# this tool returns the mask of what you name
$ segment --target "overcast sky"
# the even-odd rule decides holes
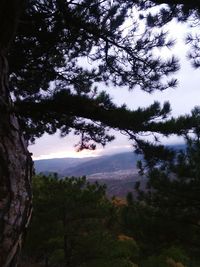
[[[177,39],[177,43],[173,51],[165,49],[162,53],[162,56],[167,56],[173,53],[174,54],[179,57],[181,64],[181,70],[176,74],[175,74],[179,81],[178,87],[175,89],[169,89],[163,92],[155,92],[151,94],[148,94],[138,89],[136,89],[130,92],[125,89],[127,88],[107,88],[113,98],[114,102],[118,104],[126,103],[128,107],[135,109],[140,106],[144,107],[150,105],[156,100],[160,101],[162,103],[166,101],[170,102],[172,109],[172,115],[177,116],[183,114],[189,113],[194,106],[200,105],[200,69],[194,70],[186,58],[187,50],[190,48],[185,46],[183,39],[186,35],[188,28],[185,26],[174,22],[169,26],[170,34]],[[62,157],[75,157],[96,156],[106,154],[117,153],[123,151],[132,150],[131,143],[123,136],[117,133],[117,139],[104,148],[98,146],[96,151],[83,151],[78,153],[75,151],[74,144],[79,140],[70,134],[65,138],[60,138],[58,134],[51,136],[46,135],[36,140],[35,144],[30,146],[29,149],[33,154],[34,159]],[[164,143],[179,143],[183,141],[173,136],[169,140],[163,139]]]

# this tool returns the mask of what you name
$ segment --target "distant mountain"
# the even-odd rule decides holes
[[[58,177],[82,176],[86,175],[88,180],[93,183],[93,182],[97,181],[101,184],[107,184],[107,194],[110,196],[118,196],[125,197],[128,192],[135,192],[134,188],[135,182],[139,180],[144,188],[146,183],[146,178],[139,177],[136,165],[137,161],[143,157],[137,155],[133,152],[125,152],[127,153],[113,154],[115,155],[96,157],[98,158],[66,158],[39,160],[35,161],[35,167],[36,173],[42,173],[47,175],[51,173],[58,173]],[[174,145],[170,147],[176,150],[184,150],[186,145]]]
[[[93,175],[91,174],[110,172],[110,173],[122,170],[130,170],[128,169],[134,170],[136,167],[136,163],[139,158],[135,153],[132,152],[122,153],[109,156],[102,156],[95,158],[59,158],[55,159],[35,160],[35,169],[36,173],[42,173],[46,174],[56,172],[62,177],[67,176],[74,176]]]
[[[85,176],[96,174],[105,173],[109,173],[126,170],[135,170],[138,159],[141,159],[141,156],[136,155],[134,152],[127,152],[123,153],[106,156],[102,156],[95,158],[60,158],[40,160],[35,161],[35,169],[37,174],[41,172],[47,174],[55,172],[62,176],[80,176],[87,175]],[[185,145],[172,145],[171,148],[178,150],[185,149]]]
[[[135,153],[131,152],[125,152],[127,153],[122,153],[109,156],[102,156],[83,163],[81,163],[76,166],[70,167],[63,170],[62,175],[65,176],[79,176],[86,175],[86,176],[99,173],[112,173],[118,171],[132,169],[130,170],[135,170],[136,168],[136,164],[139,158]]]
[[[92,159],[92,158],[87,157],[89,158],[56,158],[52,159],[36,160],[34,161],[34,165],[36,173],[54,173],[54,172],[58,173],[62,173],[63,171],[64,170],[69,167],[74,167],[81,163],[87,162],[88,161]]]

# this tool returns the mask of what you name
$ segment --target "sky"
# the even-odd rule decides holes
[[[169,100],[172,110],[172,115],[175,116],[187,114],[196,106],[200,105],[200,69],[195,70],[186,58],[189,47],[186,47],[183,40],[185,38],[189,28],[182,24],[177,24],[176,22],[172,22],[168,29],[171,36],[176,38],[176,45],[172,50],[166,49],[159,52],[163,58],[174,53],[180,60],[181,66],[181,70],[175,75],[178,79],[179,83],[176,89],[168,89],[163,92],[155,92],[151,94],[142,91],[137,88],[130,92],[125,88],[106,88],[112,97],[114,102],[117,104],[121,104],[125,103],[129,108],[136,109],[139,107],[145,107],[151,104],[155,101],[162,103]],[[127,140],[127,137],[115,132],[116,140],[109,144],[104,148],[98,145],[96,151],[88,151],[76,152],[74,145],[79,141],[71,134],[64,138],[60,138],[59,133],[50,136],[45,134],[40,138],[36,140],[35,144],[29,146],[29,150],[33,153],[33,159],[61,158],[66,157],[93,157],[108,154],[120,153],[121,152],[133,150],[132,144]],[[184,141],[179,138],[173,136],[168,139],[162,137],[162,142],[167,144],[180,143]]]

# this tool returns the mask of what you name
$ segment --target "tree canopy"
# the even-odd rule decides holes
[[[34,209],[34,214],[31,226],[28,233],[23,254],[23,261],[27,264],[31,261],[46,267],[55,266],[71,266],[75,267],[106,266],[134,267],[134,261],[137,257],[138,249],[136,242],[131,238],[122,235],[117,224],[117,211],[114,205],[106,198],[105,191],[105,187],[98,184],[89,184],[84,177],[80,178],[67,178],[60,180],[55,177],[36,176],[33,181]]]
[[[11,1],[1,0],[0,5],[0,109],[3,115],[0,121],[0,168],[1,180],[0,187],[1,197],[0,202],[1,210],[0,223],[2,235],[0,245],[0,265],[4,267],[16,266],[17,258],[21,245],[23,233],[30,220],[32,210],[31,205],[31,189],[32,163],[23,134],[27,141],[32,141],[46,132],[53,135],[59,129],[63,137],[73,130],[75,134],[80,136],[80,141],[77,145],[78,151],[85,148],[95,149],[97,143],[104,145],[115,138],[108,132],[111,128],[121,131],[142,150],[147,154],[145,159],[149,161],[151,168],[160,163],[157,158],[161,158],[169,160],[176,155],[171,151],[165,152],[162,146],[158,146],[153,150],[152,144],[141,137],[145,133],[152,133],[157,142],[157,133],[167,136],[172,134],[185,135],[191,130],[198,130],[199,124],[199,109],[194,110],[191,115],[174,118],[170,118],[170,106],[168,102],[160,105],[157,101],[148,107],[131,110],[124,105],[118,106],[112,100],[107,91],[108,86],[114,86],[130,90],[138,88],[148,93],[157,90],[161,91],[177,85],[177,80],[172,76],[180,67],[176,56],[166,59],[161,56],[159,50],[165,47],[172,47],[174,43],[163,30],[162,26],[174,19],[181,22],[190,21],[195,27],[199,22],[199,1],[192,3],[187,0],[174,1],[118,0],[114,1],[104,0],[61,0]],[[199,37],[189,35],[186,41],[192,45],[191,52],[189,56],[195,68],[200,66]],[[8,64],[9,68],[9,84],[8,81]]]
[[[170,106],[168,102],[162,106],[157,102],[146,108],[139,108],[135,110],[129,110],[125,105],[119,106],[115,105],[106,90],[107,86],[125,86],[131,90],[137,87],[149,93],[158,90],[164,90],[170,87],[175,87],[177,83],[176,79],[171,77],[179,68],[178,60],[173,56],[167,59],[162,59],[157,53],[158,49],[173,46],[173,41],[168,39],[166,33],[161,30],[155,31],[154,26],[150,21],[150,14],[146,18],[138,16],[137,12],[153,6],[153,2],[133,1],[73,1],[55,0],[53,1],[39,1],[29,2],[26,9],[23,13],[15,40],[9,55],[10,69],[10,82],[16,111],[20,117],[20,123],[25,135],[28,140],[33,140],[46,132],[53,135],[59,128],[62,136],[67,135],[73,129],[75,134],[80,136],[80,142],[76,145],[79,150],[86,148],[94,149],[97,143],[104,145],[115,138],[108,133],[110,128],[120,130],[141,147],[144,142],[139,142],[140,134],[144,132],[150,132],[168,135],[174,133],[180,135],[196,125],[196,120],[189,116],[183,116],[176,119],[166,118],[170,113]],[[147,28],[143,29],[145,19]],[[175,17],[178,13],[173,13]]]

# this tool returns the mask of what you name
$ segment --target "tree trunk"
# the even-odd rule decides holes
[[[31,205],[31,188],[30,183],[32,171],[32,162],[31,157],[27,149],[27,145],[24,140],[19,127],[18,121],[13,111],[8,84],[8,69],[7,56],[9,45],[13,38],[19,19],[19,11],[22,1],[18,0],[9,1],[5,0],[1,0],[0,3],[0,267],[12,267],[17,266],[17,261],[24,233],[30,219],[32,210]]]

